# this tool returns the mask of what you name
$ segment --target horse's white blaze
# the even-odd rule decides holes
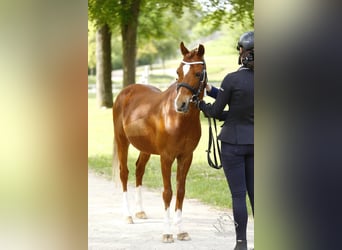
[[[174,107],[176,111],[178,110],[177,105],[178,99],[180,95],[180,92],[178,92],[176,97],[174,101]]]
[[[184,66],[183,64],[183,74],[186,75],[190,69],[190,65],[189,64],[185,64]]]
[[[136,186],[136,194],[135,198],[136,206],[136,212],[141,212],[145,210],[143,210],[142,197],[142,190],[141,192],[142,186],[138,186],[137,188]]]
[[[123,207],[123,212],[124,216],[131,216],[130,210],[129,207],[128,195],[127,192],[123,192],[123,204],[122,209]]]
[[[174,221],[174,225],[176,226],[177,230],[177,234],[184,232],[182,228],[182,211],[179,209],[178,208],[175,214]]]
[[[164,223],[164,229],[163,234],[172,234],[171,231],[171,223],[170,212],[170,208],[167,208],[165,212]]]

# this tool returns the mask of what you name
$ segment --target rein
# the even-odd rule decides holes
[[[209,128],[209,132],[208,149],[206,152],[207,152],[207,159],[209,166],[213,168],[218,169],[222,168],[221,154],[221,150],[217,137],[217,131],[216,122],[215,118],[212,118],[208,117]],[[211,119],[213,119],[214,129],[215,135],[212,130]],[[214,161],[212,160],[211,155],[211,148],[213,152]],[[218,163],[218,162],[218,157],[220,161],[220,163]],[[218,155],[219,157],[216,156]]]

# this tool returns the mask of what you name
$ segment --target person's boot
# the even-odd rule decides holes
[[[247,250],[247,241],[245,240],[237,240],[236,243],[234,250]]]

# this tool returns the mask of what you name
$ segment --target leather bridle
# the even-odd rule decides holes
[[[197,89],[193,87],[189,84],[185,82],[178,83],[177,86],[177,92],[182,87],[183,87],[187,89],[192,93],[192,98],[191,96],[190,102],[196,102],[199,98],[200,93],[202,92],[207,82],[207,77],[206,66],[205,61],[201,61],[189,62],[182,61],[183,64],[185,65],[189,65],[189,66],[197,64],[203,64],[203,68],[200,76],[199,77],[199,85]]]

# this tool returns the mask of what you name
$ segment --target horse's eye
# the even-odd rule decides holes
[[[200,71],[199,73],[198,71],[195,75],[196,77],[200,77],[201,75]]]

